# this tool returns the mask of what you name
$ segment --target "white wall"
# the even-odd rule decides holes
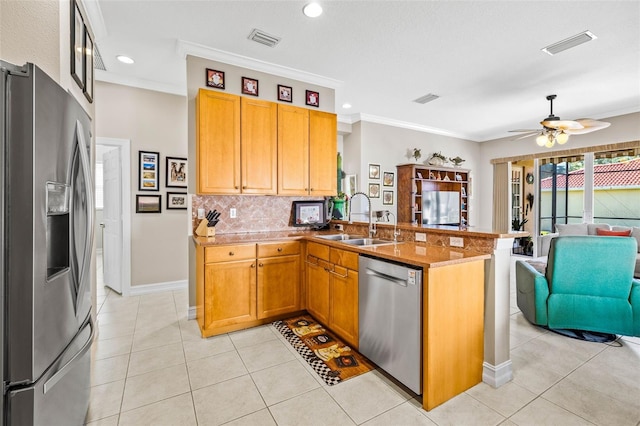
[[[601,121],[611,122],[611,126],[605,129],[588,134],[571,136],[569,141],[563,146],[550,149],[537,146],[534,137],[513,141],[513,136],[480,143],[479,162],[475,176],[474,188],[476,197],[482,200],[479,206],[479,227],[489,229],[491,228],[493,211],[493,168],[490,162],[492,159],[530,154],[547,153],[552,156],[554,151],[624,142],[636,141],[640,140],[640,113],[635,113],[601,119]]]
[[[471,176],[475,175],[476,169],[481,166],[478,161],[480,149],[479,144],[471,141],[375,123],[360,121],[352,125],[352,133],[344,137],[344,170],[346,174],[357,174],[360,190],[368,194],[369,183],[380,183],[381,198],[372,198],[372,210],[388,210],[396,214],[397,210],[397,165],[414,161],[411,155],[414,148],[420,148],[422,153],[421,163],[426,162],[434,152],[440,152],[449,159],[458,156],[466,160],[461,167],[471,170]],[[369,164],[380,164],[381,177],[384,172],[394,172],[394,187],[384,187],[381,179],[368,179]],[[477,210],[478,197],[474,195],[469,204],[470,212],[469,220],[471,225],[478,223]],[[383,205],[382,190],[394,190],[394,205]],[[353,212],[364,211],[363,197],[358,197],[353,204]],[[354,215],[353,220],[364,221],[366,217]],[[474,178],[473,186],[475,190],[476,183]]]
[[[96,106],[96,136],[131,140],[131,227],[132,231],[131,264],[131,286],[153,284],[186,280],[188,276],[187,252],[184,248],[184,239],[186,238],[187,210],[166,210],[166,192],[186,192],[186,190],[165,187],[166,156],[187,157],[187,114],[185,97],[102,82],[96,82],[96,97],[99,101]],[[138,154],[140,150],[160,152],[160,192],[138,191]],[[162,214],[135,214],[135,194],[162,194]]]

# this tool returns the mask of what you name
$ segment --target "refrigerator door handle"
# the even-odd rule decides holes
[[[92,317],[89,315],[89,325],[91,329],[91,333],[88,340],[76,354],[61,368],[51,377],[44,383],[43,390],[44,394],[51,390],[67,373],[74,365],[90,348],[92,344],[95,334],[95,328]]]
[[[76,139],[79,151],[83,176],[85,181],[86,192],[89,208],[87,208],[87,223],[86,238],[83,257],[79,277],[80,281],[78,291],[77,298],[80,299],[84,293],[84,288],[87,284],[88,279],[84,279],[86,269],[91,260],[90,258],[93,242],[94,214],[93,209],[89,207],[92,205],[93,197],[93,186],[90,169],[90,164],[86,148],[87,147],[84,136],[84,130],[79,120],[76,120]]]

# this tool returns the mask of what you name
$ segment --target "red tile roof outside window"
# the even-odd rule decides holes
[[[640,187],[640,157],[629,161],[617,163],[594,165],[594,188],[629,187]],[[575,188],[580,189],[584,187],[584,169],[579,169],[569,173],[569,180],[568,178],[569,189]],[[541,179],[541,189],[551,189],[552,185],[552,177]],[[565,189],[565,179],[558,179],[556,186],[559,189]]]

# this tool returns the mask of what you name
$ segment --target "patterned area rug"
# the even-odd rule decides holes
[[[346,345],[309,315],[303,315],[272,323],[275,327],[328,385],[334,385],[351,378],[375,369],[374,365],[363,356]]]

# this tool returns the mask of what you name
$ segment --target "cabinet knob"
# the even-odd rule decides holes
[[[310,188],[310,191],[314,191],[314,188]]]
[[[263,263],[258,263],[260,264],[257,266],[262,267],[264,266]]]
[[[251,266],[251,268],[255,268],[255,264],[251,264],[250,268]]]
[[[282,252],[283,249],[280,247],[278,247],[277,250],[278,252]]]
[[[229,254],[229,256],[234,256],[235,253],[232,251],[230,251]]]
[[[234,188],[235,189],[239,189],[239,186],[235,185]]]

